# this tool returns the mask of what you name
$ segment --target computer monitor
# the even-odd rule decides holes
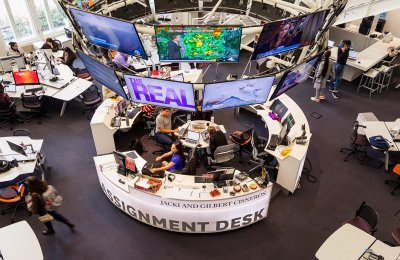
[[[186,139],[195,140],[193,141],[198,141],[200,137],[200,133],[198,132],[193,131],[189,130],[188,131]]]
[[[11,149],[12,150],[18,153],[19,154],[26,156],[27,156],[27,155],[23,147],[14,143],[11,142],[7,140],[7,142],[8,144]]]
[[[15,85],[40,85],[40,83],[38,75],[36,70],[31,70],[33,71],[23,71],[13,72],[13,74]]]
[[[45,67],[47,67],[47,68],[53,75],[57,75],[59,74],[56,70],[54,65],[52,63],[51,59],[54,59],[54,57],[52,57],[52,54],[49,58],[49,53],[47,52],[43,52],[43,56],[45,60],[46,63]],[[51,57],[53,58],[50,58]]]
[[[242,30],[242,26],[217,25],[219,26],[211,25],[198,26],[192,25],[158,25],[154,27],[157,47],[160,61],[171,62],[238,62],[241,42]]]
[[[123,74],[130,96],[132,102],[148,104],[173,108],[183,110],[196,111],[194,93],[193,84],[153,78],[141,77],[135,75]]]
[[[274,92],[271,96],[269,100],[272,100],[301,83],[305,82],[309,77],[314,68],[318,63],[323,53],[323,51],[315,56],[309,59],[305,62],[295,67],[290,69],[284,73]]]
[[[258,40],[252,56],[252,60],[262,58],[309,45],[313,43],[318,32],[323,25],[328,14],[330,10],[324,10],[317,12],[295,17],[291,17],[286,19],[265,24]]]
[[[117,164],[117,170],[118,174],[125,176],[127,176],[127,172],[125,163],[126,157],[124,154],[114,151],[113,153],[115,161]]]
[[[232,81],[205,84],[204,89],[202,105],[202,111],[207,111],[219,109],[265,103],[267,99],[275,79],[275,76],[270,76],[268,77],[263,77]]]
[[[92,58],[86,54],[79,50],[76,50],[76,52],[79,57],[91,76],[97,81],[101,84],[105,86],[123,98],[129,100],[125,91],[121,85],[119,80],[114,70],[107,66]]]
[[[279,99],[275,99],[270,108],[271,111],[276,114],[279,118],[283,118],[283,117],[286,113],[288,110],[288,109]]]
[[[129,22],[124,21],[109,17],[104,16],[73,8],[69,8],[73,17],[90,43],[105,48],[115,50],[119,52],[142,58],[147,60],[147,56],[134,24]]]
[[[288,133],[288,124],[283,124],[279,134],[278,136],[279,138],[279,144],[284,144],[286,140],[286,137]]]
[[[123,100],[119,101],[116,107],[116,111],[119,116],[120,116],[124,115],[127,109],[130,104],[131,103],[127,100],[125,99],[121,99]]]
[[[295,125],[295,121],[292,114],[290,114],[284,119],[283,124],[287,124],[287,132],[290,132],[291,128]]]
[[[356,60],[358,58],[359,54],[360,53],[351,49],[349,52],[349,59],[352,60]]]
[[[23,56],[6,56],[0,58],[0,64],[2,68],[3,71],[8,72],[12,71],[12,67],[14,63],[18,68],[19,69],[25,69],[26,67],[26,65],[25,60]]]

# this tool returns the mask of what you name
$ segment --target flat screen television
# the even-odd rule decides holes
[[[271,96],[269,100],[273,100],[282,94],[296,86],[306,81],[323,54],[322,52],[311,58],[305,62],[285,72],[277,86],[274,92]]]
[[[15,84],[16,85],[40,85],[40,83],[38,75],[36,70],[31,70],[33,71],[23,71],[13,72],[13,76]]]
[[[240,49],[242,30],[242,26],[214,26],[210,25],[204,26],[182,26],[160,25],[154,27],[157,47],[160,61],[171,62],[238,62]]]
[[[255,104],[260,104],[266,102],[267,99],[275,79],[275,76],[271,76],[267,77],[263,77],[225,82],[204,84],[204,89],[202,107],[202,111],[207,111],[226,108],[244,106]]]
[[[97,81],[101,84],[105,86],[123,98],[129,100],[122,86],[121,85],[119,80],[115,73],[115,71],[109,67],[97,61],[86,54],[79,50],[76,50],[77,54],[88,71],[91,76]]]
[[[183,11],[182,10],[188,11],[189,10],[196,10],[200,7],[199,6],[198,0],[154,0],[154,4],[156,13],[159,14],[159,13],[176,12],[177,12],[177,10]]]
[[[252,60],[258,59],[284,52],[309,45],[314,41],[317,33],[323,25],[328,14],[330,10],[323,10],[318,12],[290,18],[283,20],[265,24],[258,40],[252,56]]]
[[[128,74],[124,74],[124,78],[132,101],[134,102],[161,106],[190,111],[196,111],[193,85],[190,83],[181,82],[145,77],[140,77]]]
[[[147,56],[135,27],[133,23],[131,23],[113,18],[100,15],[84,11],[78,9],[70,8],[70,12],[83,33],[91,44],[94,44],[104,48],[115,50],[119,52],[124,53],[141,58],[147,59]]]

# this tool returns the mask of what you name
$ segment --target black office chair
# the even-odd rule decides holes
[[[246,153],[252,156],[253,160],[254,159],[259,155],[260,157],[265,155],[267,154],[263,151],[267,144],[267,139],[263,137],[258,136],[255,130],[254,129],[250,129],[248,130],[243,132],[237,131],[230,135],[229,138],[230,140],[239,146],[239,149],[236,151],[239,152],[239,162],[241,163],[243,162],[242,153]]]
[[[27,109],[28,109],[32,110],[28,113],[32,114],[26,118],[27,123],[28,122],[32,119],[30,118],[35,118],[38,120],[38,124],[41,124],[40,118],[44,117],[51,118],[51,116],[43,111],[42,112],[43,102],[41,101],[41,97],[39,97],[35,94],[21,94],[21,99],[23,107]]]
[[[350,136],[351,148],[342,148],[341,147],[340,152],[349,151],[343,161],[347,161],[349,157],[353,156],[357,156],[358,159],[360,164],[363,164],[364,160],[364,159],[367,155],[367,151],[366,153],[367,148],[371,146],[366,136],[358,133],[358,128],[360,127],[365,128],[365,126],[359,125],[358,121],[355,121],[352,134]]]
[[[16,116],[15,105],[13,101],[11,104],[4,102],[0,102],[0,128],[5,125],[8,124],[10,125],[10,131],[11,129],[12,131],[14,122],[18,120]]]
[[[27,136],[31,138],[31,132],[30,134],[29,130],[25,129],[15,129],[13,132],[13,136]]]
[[[83,115],[84,113],[89,121],[90,117],[91,116],[88,116],[87,112],[91,112],[94,113],[95,109],[96,111],[98,105],[102,102],[101,93],[97,87],[98,86],[92,85],[92,86],[82,93],[82,101],[85,106],[85,107],[82,111]]]
[[[196,174],[196,170],[198,167],[198,155],[197,148],[192,148],[189,153],[188,158],[188,160],[186,160],[184,168],[179,172],[175,172],[177,173],[186,175],[190,175],[195,176]]]
[[[61,42],[62,41],[60,41],[56,39],[54,39],[54,43],[55,41],[58,45],[58,50],[63,50],[64,48]]]
[[[365,201],[363,201],[359,208],[358,208],[354,217],[350,219],[345,221],[343,224],[350,224],[372,235],[377,231],[376,227],[378,222],[379,222],[379,216],[377,212],[371,207],[367,205]]]

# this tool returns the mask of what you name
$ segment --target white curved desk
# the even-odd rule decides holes
[[[310,129],[307,119],[301,109],[290,97],[284,94],[277,98],[288,108],[288,112],[284,115],[283,119],[290,114],[292,114],[295,124],[290,131],[288,136],[292,141],[296,137],[302,134],[301,127],[304,123],[306,132],[307,140],[306,144],[302,145],[293,142],[289,147],[293,150],[286,156],[282,156],[281,153],[286,146],[279,145],[275,151],[268,150],[266,146],[265,151],[274,156],[277,160],[279,164],[279,169],[276,183],[283,187],[288,191],[293,193],[296,189],[301,176],[309,145],[311,136]],[[268,130],[269,135],[267,140],[270,140],[272,134],[278,135],[282,127],[281,123],[272,119],[268,114],[271,110],[269,108],[273,102],[268,102],[260,106],[264,108],[263,110],[256,109],[257,105],[250,106],[254,112],[260,116],[265,123],[265,126]]]
[[[272,182],[265,188],[259,188],[245,192],[241,191],[234,196],[224,193],[222,188],[218,189],[222,195],[212,198],[209,192],[215,188],[212,183],[194,183],[194,176],[175,174],[175,179],[172,183],[166,178],[162,179],[162,186],[155,194],[134,188],[134,183],[139,177],[120,177],[116,170],[114,156],[110,154],[94,157],[96,168],[101,187],[110,201],[121,210],[133,218],[145,223],[159,228],[177,232],[198,233],[223,232],[247,226],[267,217],[272,188]],[[147,161],[139,156],[135,160],[136,165],[140,170]],[[254,181],[248,178],[242,182],[248,185]],[[120,178],[126,183],[118,182]]]
[[[202,120],[195,120],[190,122],[190,125],[188,129],[189,130],[201,133],[202,132],[205,130],[207,130],[208,125],[212,124],[211,123],[210,121]],[[200,136],[198,144],[201,145],[196,147],[202,149],[209,147],[209,140],[205,141],[204,140],[200,134]],[[196,123],[205,125],[205,127],[203,130],[199,131],[200,130],[193,129],[193,124],[197,124]],[[180,139],[183,145],[184,146],[191,147],[194,145],[186,143],[184,138]],[[218,126],[223,133],[226,133],[226,131],[223,125],[219,125],[213,124],[216,126]],[[178,128],[180,129],[188,127],[189,122],[188,122]],[[177,135],[177,133],[174,134]]]

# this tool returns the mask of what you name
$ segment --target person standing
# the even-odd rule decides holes
[[[327,83],[327,81],[331,73],[333,74],[333,78],[335,78],[333,63],[330,59],[331,54],[331,50],[327,50],[324,54],[323,60],[320,62],[316,70],[314,87],[316,91],[316,95],[313,97],[311,97],[311,100],[316,102],[320,102],[320,100],[324,100],[325,99],[325,95],[324,91]]]
[[[35,176],[29,176],[24,183],[28,186],[30,201],[27,199],[28,208],[35,214],[39,216],[39,220],[41,220],[47,228],[47,230],[41,232],[45,235],[49,235],[55,233],[51,220],[54,219],[63,223],[69,227],[72,232],[74,228],[74,224],[70,223],[67,219],[60,214],[56,212],[56,208],[61,205],[62,200],[58,199],[59,205],[54,204],[55,200],[57,200],[58,194],[54,187],[41,180]],[[31,206],[28,205],[31,204]]]
[[[168,59],[171,60],[181,60],[181,46],[179,45],[180,39],[181,39],[179,34],[174,34],[173,33],[172,38],[168,43],[167,47],[168,53]]]
[[[332,79],[331,85],[329,89],[332,93],[333,97],[337,99],[338,97],[338,88],[341,83],[342,77],[344,72],[344,68],[347,62],[348,56],[349,58],[349,53],[351,45],[351,41],[349,40],[343,40],[341,45],[339,46],[337,56],[337,61],[335,65],[335,74],[336,76],[334,82]]]

